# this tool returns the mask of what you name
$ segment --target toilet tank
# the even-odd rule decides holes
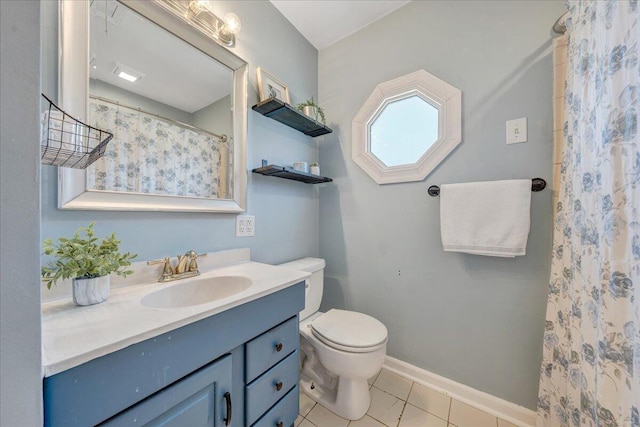
[[[323,293],[324,269],[326,264],[324,259],[307,257],[305,258],[285,263],[278,265],[281,267],[294,270],[303,271],[311,273],[311,277],[306,280],[305,287],[305,309],[300,312],[300,321],[319,311]]]

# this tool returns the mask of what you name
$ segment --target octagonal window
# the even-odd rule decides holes
[[[388,167],[413,164],[421,158],[437,140],[439,132],[438,123],[438,109],[417,95],[413,95],[387,103],[370,124],[370,152]]]
[[[418,181],[424,180],[456,147],[461,141],[461,91],[424,70],[419,71],[379,84],[370,95],[352,121],[352,159],[359,166],[378,184]]]

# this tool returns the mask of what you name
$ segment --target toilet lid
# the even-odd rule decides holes
[[[374,318],[362,313],[342,310],[332,309],[311,322],[311,328],[314,335],[328,345],[333,345],[337,347],[358,348],[369,348],[378,346],[386,342],[387,338],[387,329],[381,322]]]

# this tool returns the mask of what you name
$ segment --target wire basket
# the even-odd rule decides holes
[[[90,126],[70,116],[53,103],[46,95],[42,94],[43,98],[49,103],[42,116],[41,157],[41,164],[80,169],[84,169],[104,155],[107,143],[113,138],[113,134]]]

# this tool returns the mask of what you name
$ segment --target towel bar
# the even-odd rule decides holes
[[[546,186],[546,181],[541,178],[532,178],[532,185],[531,192],[538,192],[544,190]],[[428,194],[433,197],[439,196],[440,191],[440,187],[436,185],[431,185],[433,186],[428,187]]]

